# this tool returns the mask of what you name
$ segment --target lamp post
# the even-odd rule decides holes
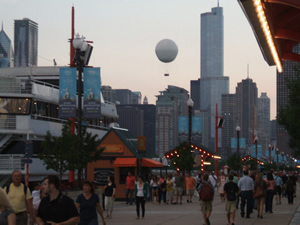
[[[284,153],[285,152],[281,151],[281,164],[283,164],[284,160]]]
[[[86,50],[87,50],[88,44],[84,39],[86,38],[82,37],[79,37],[81,36],[77,33],[74,39],[73,40],[73,46],[75,50],[75,54],[74,61],[75,62],[78,73],[78,123],[78,135],[79,139],[78,150],[80,153],[81,149],[82,129],[82,88],[83,84],[82,79],[82,75],[84,64],[84,57],[83,57]],[[78,173],[78,185],[80,188],[81,182],[81,171],[79,168]]]
[[[271,148],[272,148],[271,144],[269,144],[269,162],[271,165]]]
[[[279,149],[277,148],[276,147],[277,160],[277,170],[279,170],[278,157],[279,153]]]
[[[255,150],[256,158],[257,160],[258,152],[258,148],[257,150],[258,144],[258,138],[259,137],[255,136]]]
[[[188,100],[187,99],[188,111],[189,120],[188,135],[188,141],[189,147],[191,147],[192,133],[192,109],[194,105],[194,103],[192,99],[191,98],[190,96]]]
[[[240,131],[240,127],[238,126],[236,126],[237,138],[237,150],[238,160],[240,157],[239,151],[240,145],[239,141]]]

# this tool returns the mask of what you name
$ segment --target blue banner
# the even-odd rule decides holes
[[[192,133],[202,133],[202,120],[201,116],[193,116],[192,119]]]
[[[262,152],[262,146],[263,145],[259,144],[257,146],[257,159],[261,159],[263,155]],[[252,144],[251,147],[251,157],[256,158],[256,148],[255,144]]]
[[[101,87],[100,74],[100,68],[84,68],[84,98],[83,113],[83,117],[86,118],[100,118],[101,116],[101,110],[100,91]]]
[[[178,119],[178,133],[181,134],[188,134],[188,116],[179,116]]]
[[[246,142],[245,138],[239,138],[239,148],[241,149],[245,149],[246,147]],[[237,146],[237,138],[233,138],[232,136],[231,141],[231,148],[235,148],[236,150]]]
[[[77,87],[76,78],[76,68],[67,67],[65,68],[60,68],[60,72],[59,91],[59,117],[62,118],[75,118],[76,116],[76,85]]]

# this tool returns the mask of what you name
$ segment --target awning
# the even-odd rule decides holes
[[[163,164],[154,160],[147,158],[142,158],[142,166],[145,167],[163,167]]]
[[[117,167],[136,167],[137,165],[137,158],[116,158],[115,163],[114,161],[114,166]]]

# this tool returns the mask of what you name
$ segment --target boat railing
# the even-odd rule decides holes
[[[22,171],[25,169],[24,156],[24,155],[13,154],[7,155],[9,154],[0,154],[0,171],[11,171],[18,170]]]

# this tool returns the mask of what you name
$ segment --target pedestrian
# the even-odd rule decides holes
[[[266,181],[263,179],[263,175],[262,173],[258,173],[256,177],[254,188],[254,196],[252,196],[256,199],[257,205],[257,217],[259,218],[263,218],[263,208],[265,200],[267,185]]]
[[[201,201],[201,212],[202,212],[205,225],[210,225],[209,217],[210,217],[212,210],[212,202],[214,198],[214,189],[212,185],[209,181],[209,177],[208,174],[204,174],[203,179],[203,180],[200,185],[198,190]]]
[[[98,225],[97,212],[97,210],[102,219],[102,223],[105,225],[106,224],[104,218],[102,209],[100,205],[100,202],[99,197],[95,192],[93,184],[90,181],[86,180],[83,184],[83,193],[78,196],[76,202],[76,207],[79,211],[80,218],[80,222],[79,225]]]
[[[166,198],[167,196],[167,202],[166,202],[168,205],[169,201],[172,205],[173,201],[173,197],[174,191],[172,179],[172,175],[170,174],[168,174],[166,184],[167,194]]]
[[[218,189],[221,201],[222,202],[226,201],[225,200],[224,188],[226,179],[226,177],[223,171],[222,172],[221,170],[220,175],[218,178]]]
[[[279,175],[278,172],[275,172],[275,177],[274,177],[276,184],[276,189],[275,187],[276,193],[276,197],[275,195],[276,203],[277,204],[281,204],[281,198],[283,183],[282,179]]]
[[[7,195],[4,190],[0,187],[0,224],[3,225],[16,225],[16,215],[14,212],[14,210],[10,201]]]
[[[273,203],[273,199],[275,192],[276,183],[274,179],[273,174],[270,172],[268,172],[267,175],[266,180],[265,178],[267,185],[266,195],[265,208],[265,212],[268,213],[273,213],[272,209]]]
[[[27,187],[21,182],[22,178],[22,174],[20,171],[16,170],[12,172],[12,183],[8,185],[5,189],[6,192],[11,203],[16,214],[16,223],[19,225],[27,225],[28,223],[28,212],[30,216],[30,225],[33,225],[35,222],[35,215],[33,210],[32,197],[31,192],[30,194],[30,189]]]
[[[214,189],[214,192],[217,188],[217,176],[216,176],[214,171],[213,170],[209,176],[209,181],[212,185]]]
[[[241,198],[241,216],[244,217],[245,215],[245,206],[247,202],[246,218],[250,218],[250,215],[252,211],[253,197],[254,182],[252,178],[250,178],[248,174],[249,174],[248,170],[244,170],[243,172],[244,176],[241,178],[240,179],[238,183],[238,186],[240,190]]]
[[[114,177],[112,176],[108,176],[108,183],[104,188],[105,202],[106,214],[106,218],[112,219],[112,214],[114,202],[116,190],[116,186],[114,181]]]
[[[179,204],[182,204],[182,199],[184,183],[184,179],[183,176],[181,176],[179,171],[175,172],[175,183],[176,185],[174,193],[175,197],[174,198],[175,202],[172,204],[178,204],[178,197],[179,199]]]
[[[79,214],[76,208],[73,200],[67,196],[62,194],[60,190],[60,181],[58,177],[54,175],[48,175],[44,182],[45,192],[49,195],[42,199],[38,209],[38,212],[36,220],[38,225],[51,224],[55,224],[59,223],[72,225],[79,224],[80,220]]]
[[[281,175],[281,176],[283,183],[283,187],[284,185],[287,181],[288,179],[287,174],[283,171]],[[287,197],[285,190],[285,188],[283,188],[282,193],[282,197]]]
[[[159,188],[158,190],[159,194],[159,205],[161,202],[163,198],[164,203],[166,203],[166,191],[167,193],[166,185],[166,181],[162,175],[158,182]]]
[[[288,200],[288,204],[293,204],[293,200],[295,191],[296,191],[296,187],[295,183],[291,177],[292,176],[288,176],[288,180],[286,182],[284,186],[285,186],[285,189]]]
[[[139,219],[140,217],[140,205],[142,209],[142,219],[144,219],[145,213],[145,204],[147,197],[148,186],[144,183],[142,177],[140,176],[138,176],[138,182],[135,186],[135,194],[136,206],[137,218],[135,219]]]
[[[128,176],[126,178],[126,204],[128,204],[128,202],[131,206],[132,204],[133,198],[133,194],[135,182],[135,178],[136,177],[132,176],[131,172],[128,172]],[[130,195],[130,196],[128,199],[128,195]]]
[[[194,194],[196,182],[196,180],[192,177],[190,171],[189,173],[188,171],[187,176],[185,179],[186,189],[187,199],[187,203],[192,203],[192,198]]]
[[[150,182],[150,184],[152,188],[152,204],[156,203],[154,202],[156,201],[158,205],[159,201],[158,188],[159,183],[158,185],[158,179],[156,175],[155,174]]]
[[[234,179],[233,175],[229,175],[228,178],[229,182],[227,182],[224,186],[224,194],[226,197],[226,203],[225,207],[227,214],[228,225],[234,225],[235,215],[236,207],[236,203],[239,190],[238,185],[232,181]],[[231,221],[230,218],[230,214],[231,216]]]

